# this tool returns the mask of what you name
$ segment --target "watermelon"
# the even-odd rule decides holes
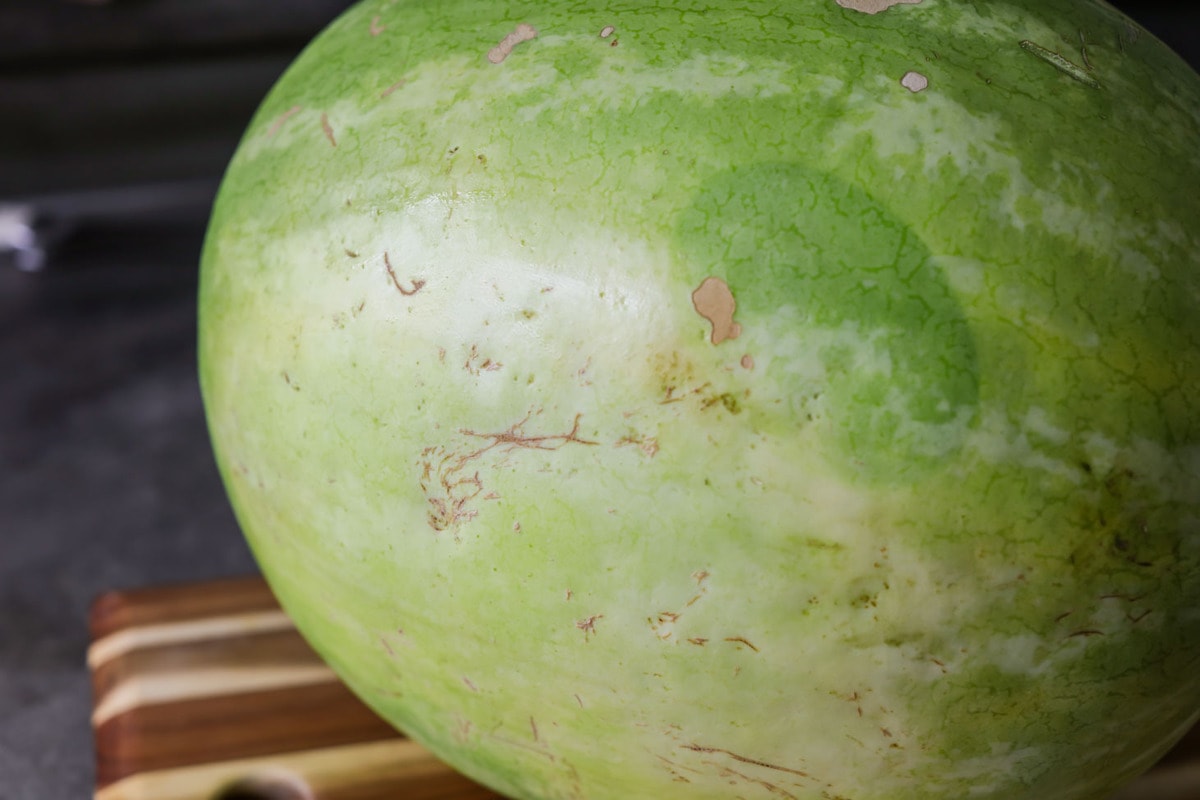
[[[264,101],[231,162],[213,211],[201,266],[199,356],[209,428],[230,499],[264,574],[301,631],[348,685],[378,713],[468,776],[519,799],[1097,800],[1150,766],[1200,714],[1200,78],[1156,38],[1099,0],[674,0],[670,3],[371,0],[348,10],[304,51]]]

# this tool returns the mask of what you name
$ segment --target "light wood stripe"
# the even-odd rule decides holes
[[[87,654],[88,665],[93,670],[122,655],[140,649],[215,639],[245,636],[257,633],[272,632],[292,629],[293,625],[289,617],[281,610],[276,609],[180,622],[144,625],[123,629],[92,642]]]
[[[110,719],[122,713],[141,707],[210,697],[291,688],[339,681],[329,667],[319,664],[291,666],[257,667],[231,667],[202,669],[185,669],[162,673],[150,673],[125,677],[105,693],[93,709],[91,724],[97,728]]]
[[[364,797],[363,788],[375,785],[387,787],[413,786],[402,795],[407,800],[436,797],[451,800],[497,800],[498,796],[456,774],[421,746],[406,738],[387,741],[295,752],[280,756],[244,759],[136,774],[97,790],[93,798],[98,800],[211,800],[227,787],[257,776],[268,782],[274,779],[294,782],[322,800],[337,800],[342,797]]]
[[[156,647],[140,648],[110,660],[92,671],[93,702],[98,703],[120,682],[134,675],[173,673],[182,671],[201,672],[208,669],[229,667],[267,669],[282,666],[286,667],[324,665],[323,661],[293,629],[260,633],[225,639],[210,639]]]

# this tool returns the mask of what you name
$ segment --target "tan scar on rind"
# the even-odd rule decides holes
[[[909,71],[904,74],[900,81],[901,85],[911,92],[916,93],[923,91],[929,86],[929,79],[924,75],[915,71]]]
[[[729,339],[735,339],[741,334],[741,326],[733,319],[736,308],[736,301],[729,287],[722,279],[708,276],[691,295],[693,306],[699,314],[711,323],[712,327],[710,341],[715,345]]]
[[[923,0],[836,0],[837,4],[841,7],[869,14],[876,14],[886,10],[894,5],[901,4],[919,4]]]
[[[491,63],[498,64],[504,61],[517,45],[537,37],[538,31],[532,26],[525,23],[517,24],[515,29],[504,37],[501,41],[488,52],[487,57]]]

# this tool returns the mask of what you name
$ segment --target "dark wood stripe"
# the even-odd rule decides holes
[[[185,676],[190,673],[220,668],[232,668],[267,671],[282,668],[320,666],[325,664],[294,629],[183,643],[175,643],[131,650],[92,669],[93,703],[99,707],[112,690],[123,682],[143,677],[175,674]]]
[[[367,742],[397,737],[398,733],[353,696],[340,682],[182,701],[133,709],[111,719],[95,729],[97,788],[102,788],[123,778],[148,771]]]
[[[194,584],[156,587],[127,591],[112,591],[101,595],[93,602],[89,617],[90,632],[93,641],[127,628],[145,625],[188,621],[213,617],[277,609],[279,605],[264,580],[259,575]]]

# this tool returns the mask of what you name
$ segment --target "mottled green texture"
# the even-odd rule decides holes
[[[692,204],[679,218],[679,247],[683,255],[682,283],[696,282],[696,274],[717,276],[736,288],[739,316],[769,319],[781,309],[791,310],[793,319],[779,326],[813,352],[821,374],[796,369],[791,361],[774,362],[766,374],[793,400],[819,400],[831,422],[834,444],[841,448],[845,468],[880,480],[909,481],[914,470],[933,468],[962,445],[968,422],[975,416],[978,391],[973,343],[963,312],[944,275],[918,237],[861,189],[831,176],[795,164],[756,163],[715,174],[700,187]],[[806,420],[794,402],[778,409],[771,432],[781,435]]]
[[[1196,717],[1200,699],[1200,80],[1162,45],[1105,5],[1084,0],[973,3],[927,0],[868,15],[830,1],[645,3],[366,2],[337,21],[288,71],[249,127],[215,206],[200,282],[202,382],[216,451],[238,516],[277,594],[316,647],[373,707],[469,774],[523,800],[744,797],[804,800],[1094,800],[1150,764]],[[741,334],[717,344],[691,296],[707,277],[728,286]],[[539,31],[496,64],[487,53],[522,22]],[[910,70],[929,80],[918,93],[900,82]]]

